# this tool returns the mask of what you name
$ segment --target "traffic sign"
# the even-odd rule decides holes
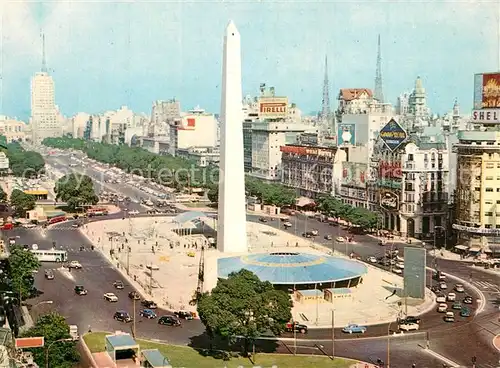
[[[44,337],[27,337],[25,338],[16,338],[15,341],[15,346],[17,349],[30,348],[43,347],[44,345]]]

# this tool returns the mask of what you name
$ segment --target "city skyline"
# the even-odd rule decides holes
[[[421,77],[428,94],[428,104],[435,113],[449,112],[456,97],[465,113],[472,108],[473,73],[497,70],[498,57],[497,26],[498,6],[494,3],[423,3],[411,2],[403,4],[373,3],[333,3],[263,2],[255,3],[227,2],[203,2],[92,3],[52,1],[41,3],[17,1],[2,4],[2,95],[1,114],[18,117],[27,121],[30,114],[30,78],[42,67],[42,49],[41,30],[45,33],[48,71],[55,79],[56,102],[66,116],[81,111],[92,113],[115,109],[124,104],[135,111],[150,113],[152,101],[177,97],[186,111],[198,104],[216,114],[220,110],[222,33],[229,19],[234,19],[242,38],[243,94],[257,95],[260,82],[275,86],[278,95],[286,95],[306,113],[321,110],[322,86],[324,75],[324,56],[328,54],[331,101],[333,108],[339,88],[374,88],[378,33],[382,39],[382,75],[386,100],[394,104],[399,93],[412,90],[416,76]],[[431,51],[423,54],[423,47]]]

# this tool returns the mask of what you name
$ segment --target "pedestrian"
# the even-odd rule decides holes
[[[88,328],[88,333],[92,333],[91,325],[89,325]]]

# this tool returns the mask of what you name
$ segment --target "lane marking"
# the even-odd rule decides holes
[[[76,281],[72,273],[65,268],[61,267],[62,268],[55,269],[60,272],[63,276],[72,281]]]
[[[461,366],[461,365],[453,361],[434,351],[430,349],[422,349],[425,351],[429,354],[442,361],[448,365],[452,368],[462,367]]]

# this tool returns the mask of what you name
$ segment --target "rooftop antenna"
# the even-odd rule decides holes
[[[45,36],[43,32],[42,35],[42,66],[41,71],[46,73],[48,72],[46,62],[45,45]]]
[[[381,38],[379,33],[378,38],[378,44],[377,53],[376,68],[375,85],[375,89],[374,93],[375,97],[380,103],[384,103],[383,86],[382,74],[381,65],[382,61],[381,52]]]
[[[326,54],[325,56],[324,75],[323,88],[322,105],[322,109],[320,115],[321,120],[325,121],[329,121],[328,120],[331,114],[330,107],[329,89],[328,66],[328,59]]]

